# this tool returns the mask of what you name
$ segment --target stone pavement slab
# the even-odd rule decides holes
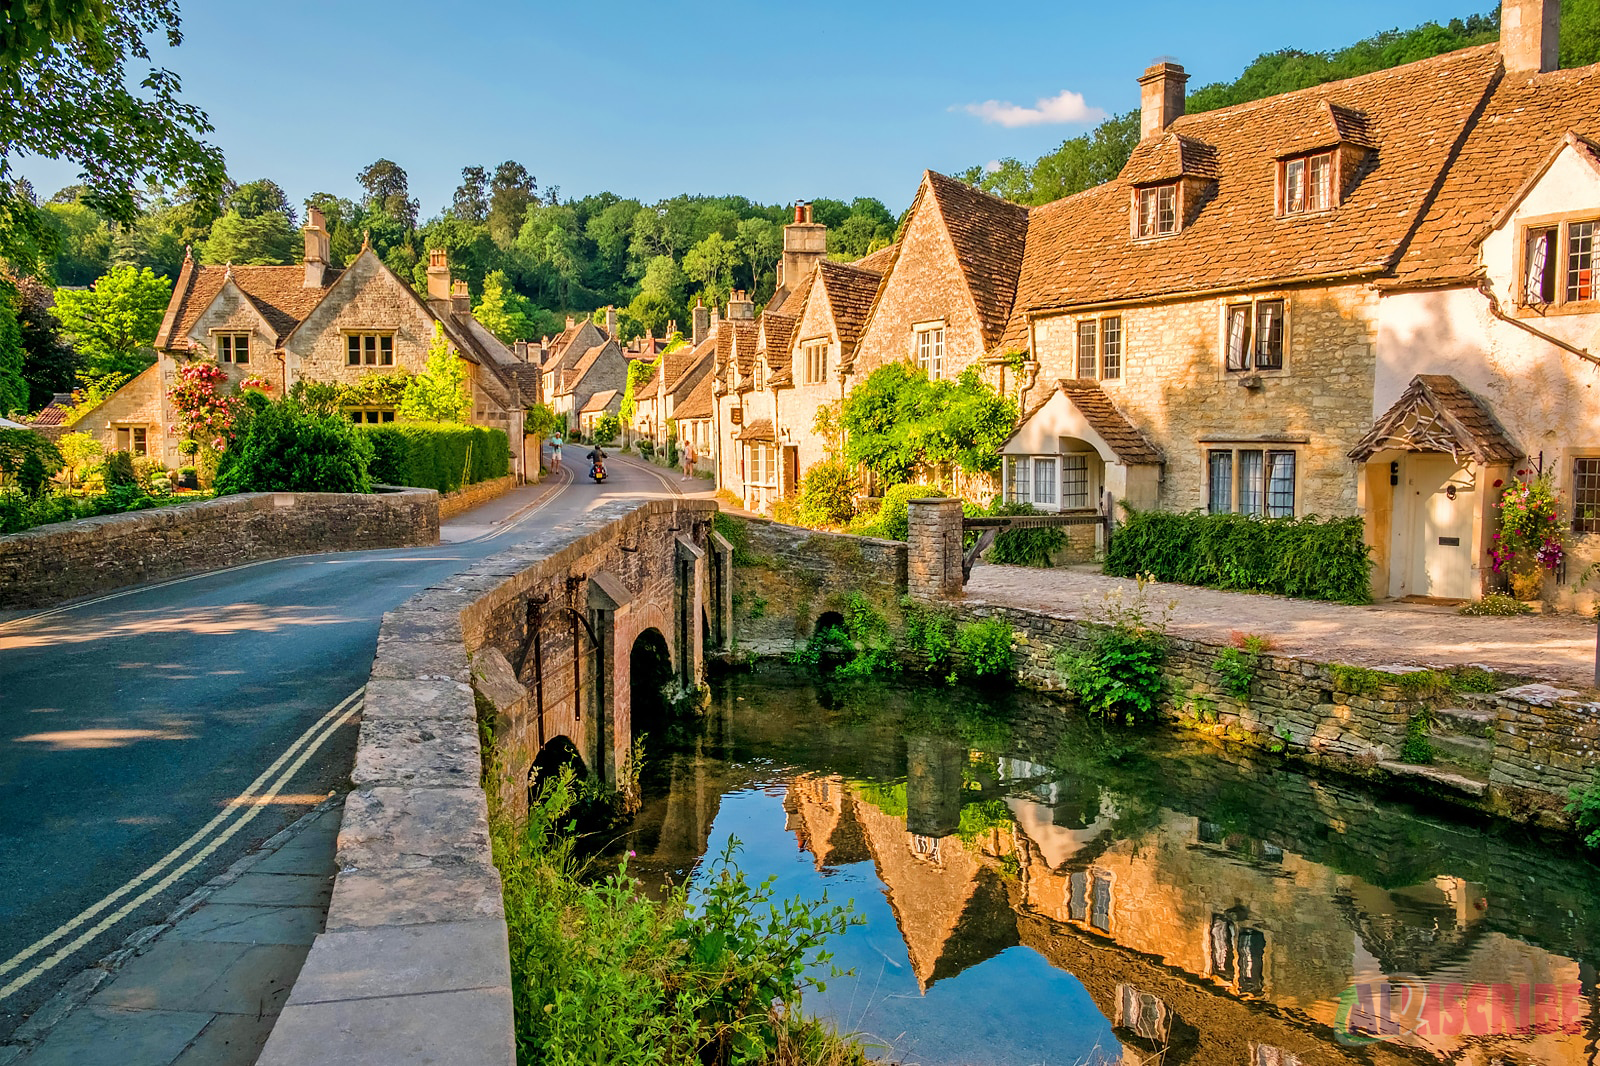
[[[120,1066],[252,1066],[261,1052],[305,962],[312,942],[324,925],[335,873],[334,856],[342,806],[335,803],[323,807],[209,884],[180,907],[173,924],[158,935],[139,937],[137,949],[125,949],[113,958],[130,955],[85,1003],[56,1020],[29,1048],[0,1048],[0,1062],[16,1066],[81,1066],[113,1062]]]
[[[1226,645],[1234,632],[1266,634],[1281,654],[1376,668],[1405,665],[1429,667],[1477,666],[1588,689],[1594,680],[1596,627],[1592,621],[1569,615],[1502,617],[1463,616],[1454,607],[1392,603],[1354,606],[1159,583],[1147,586],[1147,602],[1158,611],[1170,601],[1177,603],[1167,632],[1185,638]],[[1041,569],[992,565],[975,565],[965,590],[967,599],[1088,619],[1108,595],[1123,597],[1124,604],[1135,595],[1135,582],[1077,568]]]

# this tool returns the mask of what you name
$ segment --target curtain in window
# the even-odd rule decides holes
[[[1549,294],[1547,290],[1547,269],[1549,261],[1550,244],[1553,234],[1549,230],[1532,234],[1529,240],[1527,251],[1527,269],[1524,288],[1524,301],[1531,303],[1540,303],[1549,302]]]
[[[1256,355],[1255,364],[1257,369],[1277,369],[1282,368],[1284,307],[1282,301],[1274,300],[1258,302],[1256,309]]]
[[[1232,489],[1233,457],[1232,451],[1211,451],[1208,456],[1209,478],[1208,509],[1210,513],[1229,513],[1233,508]]]
[[[1306,161],[1302,159],[1289,161],[1285,166],[1284,179],[1284,213],[1299,213],[1305,211],[1305,175]]]
[[[1332,183],[1333,158],[1331,154],[1320,154],[1309,159],[1308,209],[1312,211],[1328,211],[1333,206]]]
[[[1112,900],[1112,883],[1109,874],[1096,872],[1092,890],[1090,925],[1099,931],[1109,933],[1111,924],[1110,919]]]
[[[1030,461],[1026,458],[1013,458],[1008,458],[1007,498],[1009,502],[1031,502]]]
[[[1251,368],[1250,333],[1250,307],[1246,305],[1229,307],[1227,363],[1227,370],[1247,370]]]
[[[1088,877],[1085,871],[1074,871],[1069,876],[1069,889],[1068,916],[1070,920],[1079,921],[1085,921],[1088,913]]]
[[[1268,453],[1268,478],[1266,512],[1269,517],[1290,517],[1294,516],[1296,454],[1291,451],[1277,451]]]
[[[1033,460],[1034,484],[1034,503],[1054,506],[1056,500],[1056,460],[1048,458],[1037,458]]]
[[[1239,485],[1238,489],[1239,513],[1253,515],[1262,515],[1264,506],[1263,491],[1264,457],[1262,451],[1239,451],[1237,455]]]

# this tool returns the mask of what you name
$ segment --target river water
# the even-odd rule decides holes
[[[1595,964],[1600,943],[1600,871],[1566,844],[1529,840],[1521,831],[1466,822],[1375,796],[1340,780],[1308,777],[1267,756],[1247,759],[1197,741],[1102,728],[1039,696],[931,686],[835,685],[775,671],[721,679],[709,714],[696,722],[655,723],[643,778],[645,806],[622,845],[636,852],[629,868],[649,884],[700,877],[733,838],[739,842],[738,865],[756,880],[775,876],[777,896],[850,902],[866,922],[833,940],[834,964],[854,972],[807,996],[806,1009],[869,1044],[876,1058],[919,1064],[1210,1064],[1244,1066],[1450,1062],[1492,1065],[1600,1063]]]

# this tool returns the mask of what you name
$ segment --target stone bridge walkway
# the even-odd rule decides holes
[[[1267,634],[1283,654],[1371,667],[1401,665],[1436,667],[1475,665],[1586,690],[1594,681],[1596,625],[1576,616],[1473,617],[1460,615],[1454,607],[1389,603],[1349,606],[1168,584],[1147,586],[1146,600],[1158,613],[1175,601],[1168,632],[1187,638],[1226,644],[1233,632]],[[1132,602],[1136,582],[1078,568],[1046,570],[981,564],[974,568],[965,592],[969,599],[1078,617],[1093,616],[1109,596]]]

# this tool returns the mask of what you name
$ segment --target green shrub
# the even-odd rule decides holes
[[[122,486],[137,486],[138,480],[134,459],[130,452],[118,451],[108,454],[104,464],[104,483],[107,489]]]
[[[806,473],[801,483],[796,518],[805,526],[840,526],[849,522],[856,514],[854,498],[857,488],[855,472],[847,463],[837,460],[828,460],[814,465]]]
[[[991,617],[969,623],[961,627],[957,635],[956,642],[965,673],[974,678],[1009,677],[1014,667],[1013,632],[1010,626],[1001,619]]]
[[[904,606],[906,621],[906,641],[909,651],[923,661],[930,672],[942,674],[946,672],[956,645],[955,627],[949,615],[942,611],[922,606],[907,599]]]
[[[1429,721],[1425,715],[1415,715],[1408,721],[1406,737],[1400,752],[1400,761],[1411,764],[1428,764],[1434,760],[1434,751],[1429,738]]]
[[[949,497],[948,493],[936,486],[916,483],[894,485],[885,493],[875,521],[876,533],[870,534],[886,539],[906,541],[908,535],[908,502],[913,499]]]
[[[1222,680],[1222,686],[1229,694],[1242,701],[1248,700],[1259,664],[1259,657],[1238,647],[1228,647],[1219,652],[1212,666]]]
[[[866,597],[858,592],[851,592],[848,597],[844,614],[844,632],[854,656],[838,668],[838,673],[847,677],[869,677],[899,672],[899,663],[894,654],[894,641],[888,621]]]
[[[1596,774],[1595,780],[1582,789],[1574,787],[1569,792],[1569,802],[1565,808],[1566,812],[1573,816],[1574,825],[1585,845],[1592,849],[1600,849],[1600,774]]]
[[[1102,602],[1087,613],[1094,632],[1082,650],[1063,649],[1056,656],[1056,669],[1066,687],[1091,715],[1135,724],[1156,721],[1167,687],[1163,670],[1168,648],[1165,631],[1176,603],[1157,609],[1148,602],[1150,581],[1140,575],[1131,600],[1120,589],[1106,593]]]
[[[638,443],[639,452],[641,456],[647,460],[653,460],[655,452],[655,446],[653,441],[648,438],[643,438]]]
[[[490,787],[492,851],[503,881],[518,1061],[563,1066],[699,1063],[722,1066],[738,1063],[862,1063],[862,1052],[803,1015],[802,993],[825,986],[814,974],[829,963],[826,940],[863,921],[844,905],[773,900],[773,878],[754,885],[733,865],[734,843],[711,864],[692,901],[683,883],[668,889],[663,899],[653,900],[625,866],[605,877],[584,876],[569,826],[577,790],[567,770],[544,788],[524,819],[515,821],[495,802],[498,790]]]
[[[218,495],[246,492],[277,491],[322,492],[371,492],[372,480],[369,469],[373,459],[372,442],[343,415],[317,412],[291,397],[255,405],[241,418],[233,441],[219,458],[215,486]]]
[[[102,515],[147,509],[176,501],[168,497],[157,497],[149,495],[135,485],[114,486],[102,494],[78,497],[66,492],[46,492],[32,498],[11,489],[0,490],[0,535],[19,532],[38,526]]]
[[[621,433],[621,421],[619,416],[613,413],[606,413],[597,419],[594,426],[593,439],[596,444],[605,445],[611,445]]]
[[[359,427],[358,432],[371,443],[374,454],[371,469],[372,481],[382,484],[435,489],[441,493],[455,491],[464,485],[505,476],[509,471],[509,442],[503,430],[452,423],[386,423]]]
[[[33,485],[29,491],[35,494],[47,479],[65,465],[61,452],[55,444],[41,434],[29,429],[0,428],[0,481],[14,476],[27,487]]]
[[[1370,603],[1370,549],[1364,540],[1361,518],[1320,520],[1316,517],[1268,519],[1245,515],[1140,511],[1125,506],[1127,516],[1108,544],[1105,573],[1128,578],[1143,574],[1162,581],[1347,603]]]
[[[1040,527],[1036,528],[1007,530],[998,534],[988,555],[989,561],[998,564],[1047,568],[1052,566],[1051,557],[1064,548],[1067,542],[1067,533],[1060,527]],[[994,516],[1042,514],[1029,503],[1008,503],[997,497],[987,514]]]
[[[1492,593],[1479,600],[1460,607],[1460,614],[1474,616],[1514,616],[1532,613],[1532,607],[1510,596],[1499,593]]]

